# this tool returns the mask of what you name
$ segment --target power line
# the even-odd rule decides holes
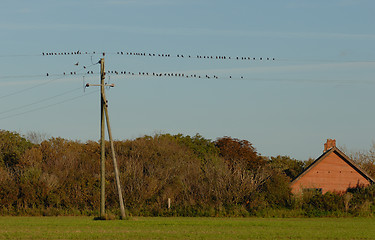
[[[46,98],[36,101],[32,103],[31,103],[21,106],[6,110],[7,111],[0,112],[0,115],[17,110],[21,109],[34,105],[39,104],[39,103],[47,101],[61,96],[71,93],[80,89],[83,89],[80,87],[78,88],[72,89],[57,95]]]
[[[41,110],[54,106],[58,105],[75,100],[76,99],[84,97],[88,95],[90,95],[94,93],[96,93],[99,91],[92,91],[92,92],[71,98],[67,99],[66,100],[51,104],[41,107],[37,108],[27,111],[21,113],[15,114],[8,116],[0,118],[0,120],[2,120],[18,116],[33,112]]]
[[[20,94],[38,87],[44,86],[53,82],[55,82],[64,78],[70,75],[77,75],[77,72],[79,75],[79,73],[87,70],[87,68],[91,68],[93,66],[98,64],[99,63],[95,63],[85,67],[87,66],[83,66],[80,70],[76,71],[63,72],[62,74],[53,74],[47,73],[43,76],[49,77],[56,76],[57,78],[38,84],[27,88],[22,89],[18,91],[13,92],[2,96],[0,96],[0,99],[6,98],[12,96]],[[0,77],[1,78],[12,78],[12,77],[16,78],[18,76],[2,76],[4,77]],[[28,75],[31,76],[42,76],[40,75]],[[93,74],[93,71],[90,71],[90,74]],[[25,77],[27,77],[27,75],[22,76]]]
[[[214,55],[192,54],[178,54],[162,53],[158,53],[126,51],[119,51],[115,52],[105,52],[105,54],[110,55],[115,55],[134,56],[151,57],[174,58],[193,58],[197,59],[216,60],[250,60],[254,61],[257,60],[261,61],[265,60],[269,61],[270,60],[274,61],[277,59],[274,57],[260,57],[240,56],[236,56]],[[57,56],[80,55],[90,55],[96,54],[100,53],[95,51],[91,52],[85,52],[77,51],[75,52],[43,52],[41,56]]]

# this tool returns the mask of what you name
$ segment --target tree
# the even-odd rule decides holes
[[[278,169],[284,173],[292,180],[296,177],[303,171],[305,164],[303,161],[301,161],[291,158],[288,156],[282,156],[278,155],[277,157],[271,157],[269,161],[269,164],[274,168]]]
[[[11,169],[16,165],[17,165],[20,158],[25,151],[33,146],[33,144],[22,137],[18,133],[6,131],[4,130],[0,130],[0,165],[5,166]]]
[[[224,158],[229,167],[233,170],[238,167],[248,170],[255,170],[261,166],[266,162],[257,154],[256,150],[249,141],[245,140],[241,140],[225,136],[225,137],[217,139],[215,142],[215,146],[219,149],[219,155]]]

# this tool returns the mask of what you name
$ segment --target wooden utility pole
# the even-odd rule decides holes
[[[123,199],[120,181],[119,174],[116,157],[115,153],[113,140],[111,130],[108,111],[108,106],[109,105],[105,104],[105,111],[107,126],[108,133],[110,141],[112,156],[114,169],[116,186],[118,193],[120,207],[121,217],[123,219],[127,218],[126,217]]]
[[[107,101],[105,95],[105,86],[114,87],[114,84],[105,84],[105,73],[104,56],[103,52],[103,58],[100,59],[101,69],[101,77],[100,84],[86,84],[86,87],[93,86],[100,86],[101,95],[100,99],[101,105],[101,123],[100,138],[101,158],[100,162],[101,168],[100,180],[101,184],[100,199],[100,219],[106,219],[105,208],[105,122],[107,122],[107,128],[110,141],[112,157],[113,161],[115,177],[116,186],[118,193],[121,214],[121,218],[125,220],[126,216],[125,209],[123,199],[120,180],[118,167],[117,165],[117,161],[115,153],[114,146],[110,124],[109,117]]]
[[[100,59],[101,69],[101,75],[100,88],[101,94],[100,98],[101,106],[101,125],[100,138],[101,158],[100,162],[101,170],[101,185],[100,204],[100,216],[103,220],[104,219],[106,218],[105,213],[105,117],[104,119],[105,111],[105,104],[106,106],[105,97],[105,90],[104,86],[105,74],[104,55],[103,53],[103,58]]]

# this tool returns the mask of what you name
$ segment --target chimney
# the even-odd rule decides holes
[[[324,151],[322,152],[325,152],[329,150],[334,147],[336,147],[336,140],[334,139],[327,139],[327,141],[324,145]]]

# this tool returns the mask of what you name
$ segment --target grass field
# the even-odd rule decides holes
[[[284,218],[286,219],[275,218],[155,218],[133,217],[132,219],[124,221],[117,220],[105,221],[95,221],[89,217],[0,217],[0,239],[375,239],[375,218]]]

